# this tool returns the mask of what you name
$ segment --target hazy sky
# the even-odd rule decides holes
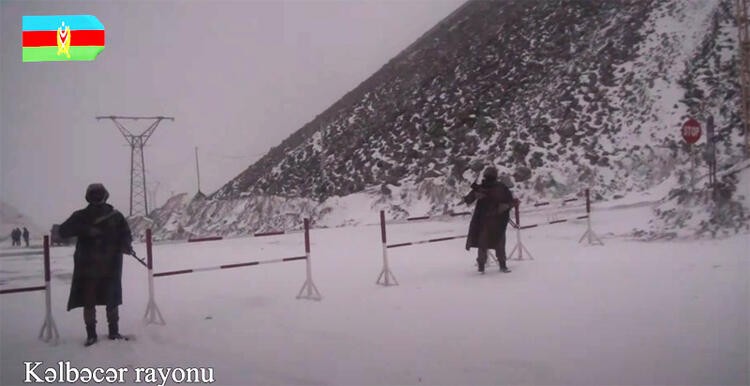
[[[129,208],[130,147],[111,121],[95,121],[96,115],[174,115],[175,122],[163,121],[146,146],[147,181],[152,190],[158,185],[156,203],[161,205],[171,192],[196,192],[194,147],[199,146],[202,191],[213,192],[353,88],[461,4],[465,0],[315,1],[159,1],[45,2],[0,0],[0,199],[18,208],[44,229],[65,219],[72,211],[86,205],[83,196],[88,182],[103,182],[110,191],[110,202],[126,214]],[[21,16],[57,14],[89,14],[97,16],[106,28],[106,48],[95,62],[21,63]],[[149,122],[125,122],[132,132],[141,133]]]

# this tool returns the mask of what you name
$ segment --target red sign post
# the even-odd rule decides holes
[[[700,139],[702,132],[700,124],[698,121],[690,117],[683,125],[681,131],[683,137],[686,142],[691,145],[695,143]]]
[[[692,148],[692,144],[696,143],[700,138],[702,133],[700,123],[693,118],[689,118],[682,126],[681,133],[684,139],[689,145],[689,151],[691,159],[691,176],[690,180],[691,190],[694,190],[695,180],[695,171],[696,163],[694,153]]]

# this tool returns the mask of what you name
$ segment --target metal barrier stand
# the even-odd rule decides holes
[[[385,215],[383,209],[380,212],[380,217],[381,237],[382,247],[383,267],[380,274],[376,280],[376,284],[387,286],[394,285],[399,285],[397,280],[389,268],[387,250],[388,247],[387,242],[386,232]]]
[[[43,239],[43,249],[41,250],[6,253],[0,254],[0,257],[23,256],[43,255],[43,260],[44,278],[45,282],[44,286],[26,287],[0,290],[0,294],[4,294],[39,291],[45,291],[45,316],[37,338],[45,342],[50,342],[55,345],[59,343],[59,334],[56,325],[52,316],[51,299],[51,285],[50,281],[51,277],[50,262],[50,249],[49,236],[45,235]]]
[[[305,281],[297,296],[297,299],[304,299],[320,301],[322,297],[314,283],[312,277],[310,251],[309,221],[306,217],[304,220],[306,264],[306,270],[307,276]],[[306,292],[305,296],[302,292]]]
[[[535,260],[531,254],[522,242],[521,235],[521,230],[525,228],[521,226],[520,217],[520,203],[516,200],[514,204],[516,223],[516,227],[517,243],[508,255],[508,260],[512,260],[515,253],[518,252],[518,258],[515,260],[522,260],[525,258],[523,256],[524,250],[528,256],[530,260]]]
[[[145,324],[151,324],[166,325],[166,324],[158,307],[155,302],[154,289],[153,257],[152,250],[152,233],[151,229],[146,229],[146,236],[147,260],[147,272],[148,280],[149,298],[145,314],[143,319]]]
[[[50,281],[51,277],[50,266],[50,258],[49,235],[44,235],[44,265],[45,287],[45,303],[46,307],[45,312],[45,318],[39,333],[39,339],[48,342],[52,341],[56,345],[59,341],[59,334],[56,325],[52,316],[51,305],[51,286]]]
[[[580,244],[584,239],[588,239],[589,245],[598,245],[603,246],[604,244],[601,240],[592,229],[591,220],[590,194],[589,189],[585,189],[586,203],[586,209],[587,229],[579,241]]]

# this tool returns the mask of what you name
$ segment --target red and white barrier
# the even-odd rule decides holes
[[[199,237],[191,237],[186,240],[186,242],[191,243],[213,241],[218,241],[226,239],[222,236],[201,236]],[[279,235],[290,233],[297,233],[298,231],[287,232],[283,230],[278,231],[258,232],[252,234],[253,237],[259,237]],[[156,244],[161,244],[165,242],[161,242]],[[174,243],[173,241],[168,243]]]
[[[200,237],[191,237],[186,240],[186,242],[191,243],[213,241],[218,241],[226,239],[222,236],[202,236]],[[302,232],[300,231],[293,231],[289,232],[282,230],[277,231],[257,232],[252,234],[253,237],[259,237],[280,235],[284,234]],[[178,241],[163,241],[155,243],[158,245],[163,244],[172,244],[180,242]]]
[[[586,219],[587,221],[587,229],[583,236],[579,241],[580,244],[587,237],[590,244],[603,245],[603,243],[592,229],[591,222],[591,216],[590,193],[589,189],[584,190],[585,198],[585,204],[586,214],[569,218],[559,219],[526,225],[520,225],[519,221],[518,210],[516,214],[517,223],[516,227],[518,230],[529,229],[547,225],[552,225],[565,222]],[[562,202],[569,202],[575,199],[570,199],[569,200],[565,200]],[[539,206],[539,204],[534,204],[535,206]],[[542,204],[547,205],[547,203],[543,203]]]
[[[284,230],[280,230],[278,231],[259,232],[252,235],[255,237],[265,237],[269,236],[282,235],[286,233]]]
[[[306,261],[306,279],[296,298],[301,299],[315,300],[320,301],[322,297],[312,279],[312,274],[310,252],[309,219],[304,219],[304,229],[305,255],[282,258],[281,259],[252,261],[239,263],[227,264],[217,266],[187,269],[178,270],[153,273],[153,258],[151,244],[151,232],[148,228],[146,235],[149,276],[149,301],[144,318],[145,324],[166,324],[154,300],[153,279],[159,277],[179,275],[199,272],[255,266],[265,264],[289,262],[304,260]],[[256,234],[253,236],[269,236],[273,235],[284,234],[284,232],[267,232],[264,234]]]
[[[550,206],[565,207],[568,203],[581,201],[581,199],[579,198],[567,198],[569,199],[564,199],[560,201],[556,201],[538,202],[532,205],[534,206],[532,207]]]
[[[565,199],[541,202],[525,205],[521,215],[523,216],[529,214],[546,214],[547,218],[547,222],[544,225],[560,220],[559,214],[563,212],[567,213],[578,210],[583,210],[585,207],[584,195],[582,190],[580,197],[567,198]]]
[[[383,267],[380,274],[377,279],[376,284],[387,286],[392,285],[398,285],[398,282],[389,267],[388,261],[387,250],[391,248],[395,248],[422,244],[452,240],[466,237],[466,235],[450,236],[417,241],[392,244],[391,245],[387,244],[385,213],[382,209],[380,215],[381,239],[383,251]],[[431,216],[423,216],[421,217],[415,217],[407,218],[407,221],[413,221],[429,219]]]
[[[388,221],[387,224],[401,224],[410,222],[428,220],[433,219],[437,220],[444,219],[450,217],[468,216],[472,215],[472,212],[468,211],[466,212],[452,212],[447,214],[430,216],[430,215],[409,217],[405,219]]]
[[[520,229],[528,229],[537,227],[545,225],[552,225],[560,223],[564,223],[570,221],[581,219],[585,219],[589,217],[588,215],[584,215],[569,219],[561,219],[540,223],[528,225],[522,226],[521,225]]]
[[[517,200],[514,204],[515,216],[515,222],[510,221],[511,226],[516,229],[516,244],[508,255],[508,260],[516,256],[516,260],[524,260],[524,253],[532,261],[533,257],[522,241],[521,230],[535,228],[546,225],[553,225],[583,219],[587,219],[587,229],[579,243],[588,238],[589,244],[604,245],[591,227],[591,216],[590,193],[586,188],[585,193],[585,202],[586,214],[562,219],[553,216],[553,220],[526,225],[521,225],[521,217],[520,204]],[[463,235],[443,237],[424,240],[391,244],[387,243],[385,214],[381,209],[380,214],[381,237],[383,252],[383,267],[376,283],[382,285],[399,285],[389,268],[387,249],[458,239],[468,237]],[[579,207],[572,203],[581,201],[581,198],[569,198],[556,202],[539,202],[532,205],[536,207],[552,207],[566,209],[579,209]],[[420,216],[407,218],[406,221],[417,221],[440,217]],[[451,214],[451,216],[468,215],[472,212],[463,212],[461,213]]]
[[[51,312],[51,286],[50,281],[51,277],[50,270],[50,255],[49,236],[45,234],[44,238],[43,249],[40,251],[27,251],[11,253],[6,253],[0,254],[0,257],[43,255],[43,261],[45,285],[41,286],[17,288],[0,290],[0,294],[4,294],[37,291],[45,290],[45,317],[39,333],[38,338],[46,342],[51,342],[56,345],[59,341],[59,334]]]
[[[221,240],[224,238],[221,236],[209,236],[207,237],[202,237],[190,238],[186,241],[189,242],[196,242],[215,241]]]
[[[452,236],[437,238],[418,241],[401,243],[388,245],[385,247],[390,248],[396,248],[400,247],[416,245],[429,243],[445,241],[462,238],[466,238],[466,235],[461,235],[457,236]]]
[[[551,225],[584,219],[587,219],[587,230],[579,241],[579,243],[587,238],[590,245],[605,245],[592,229],[591,220],[591,213],[590,190],[586,188],[585,193],[585,204],[586,214],[564,219],[559,219],[526,225],[521,225],[520,221],[519,206],[517,202],[515,206],[516,216],[517,244],[509,256],[510,259],[517,250],[518,256],[517,260],[523,260],[523,252],[525,251],[531,258],[531,255],[521,241],[521,230],[535,228],[547,225]],[[568,199],[562,201],[563,207],[569,202],[577,201],[579,199]],[[548,203],[536,203],[534,207],[550,205]]]
[[[155,273],[154,277],[170,276],[190,273],[211,271],[215,270],[228,269],[251,266],[264,264],[302,260],[306,259],[306,256],[300,256],[298,257],[292,257],[272,260],[258,261],[230,264],[208,267],[170,271]]]

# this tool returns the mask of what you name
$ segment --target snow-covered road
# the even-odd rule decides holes
[[[9,294],[0,296],[0,385],[23,384],[25,361],[42,361],[40,368],[52,367],[62,359],[77,367],[126,367],[125,384],[161,384],[157,381],[136,383],[134,367],[213,367],[216,385],[276,384],[335,385],[414,384],[475,385],[487,384],[584,385],[749,384],[748,325],[750,319],[748,234],[717,240],[643,243],[624,236],[648,217],[648,206],[599,210],[593,226],[606,246],[586,246],[577,243],[585,228],[584,220],[527,230],[522,238],[536,260],[510,261],[511,273],[476,274],[473,264],[474,252],[465,252],[462,239],[389,250],[391,268],[401,285],[385,288],[374,284],[381,267],[380,229],[374,225],[312,231],[313,277],[324,298],[319,302],[294,299],[306,276],[302,261],[157,278],[155,294],[167,326],[141,324],[148,296],[145,269],[127,256],[124,274],[124,304],[121,309],[121,331],[137,334],[137,342],[102,341],[89,349],[82,346],[84,331],[81,310],[65,311],[72,268],[72,248],[53,248],[53,312],[63,341],[54,347],[35,339],[43,317],[43,293]],[[202,243],[157,245],[154,250],[156,272],[304,255],[302,233],[265,238],[242,238]],[[420,222],[388,226],[389,244],[465,233],[468,218],[458,218],[444,222]],[[0,259],[0,289],[42,283],[39,258]],[[98,308],[100,335],[105,331],[104,311]],[[145,257],[145,246],[136,245],[137,254]],[[509,252],[516,237],[510,232]]]

